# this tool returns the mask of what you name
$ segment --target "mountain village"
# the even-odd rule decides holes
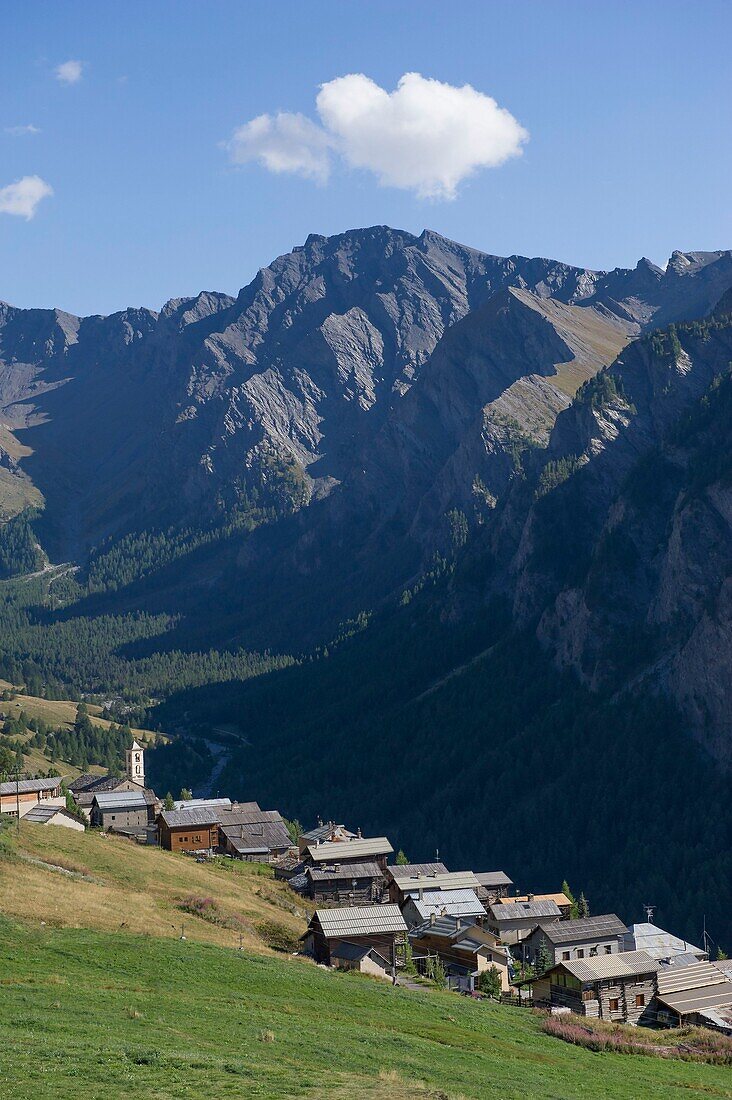
[[[294,829],[277,810],[262,810],[257,802],[236,803],[227,798],[160,798],[145,783],[145,746],[135,739],[126,753],[123,777],[83,774],[66,786],[61,777],[15,778],[0,784],[0,814],[19,822],[83,831],[88,827],[205,862],[220,857],[266,864],[305,904],[309,921],[298,951],[322,966],[350,970],[407,987],[428,982],[480,1000],[486,996],[510,1004],[543,1009],[556,1016],[575,1015],[605,1021],[658,1028],[699,1026],[732,1036],[732,960],[711,957],[708,941],[699,947],[652,923],[651,906],[643,922],[627,924],[614,913],[591,915],[584,895],[576,902],[565,883],[559,893],[521,893],[504,870],[449,870],[436,852],[434,862],[412,863],[384,837],[366,837],[338,822],[320,820],[307,832]]]

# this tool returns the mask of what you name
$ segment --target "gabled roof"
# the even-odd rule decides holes
[[[229,842],[238,852],[251,854],[276,849],[287,849],[293,844],[283,820],[278,813],[272,811],[272,819],[230,824],[226,813],[218,816],[221,831]]]
[[[93,800],[103,813],[127,809],[142,809],[153,803],[155,799],[154,792],[143,789],[137,791],[124,790],[118,791],[96,793]]]
[[[308,845],[307,850],[309,856],[315,863],[330,863],[341,862],[345,860],[354,860],[365,857],[391,854],[394,850],[386,837],[358,838],[339,841]]]
[[[434,863],[417,864],[391,865],[387,866],[386,871],[389,876],[400,885],[403,879],[409,879],[419,875],[426,877],[437,874],[447,874],[448,870],[445,864],[440,862],[432,862]]]
[[[421,920],[426,920],[431,914],[440,915],[444,914],[452,917],[471,916],[481,916],[485,915],[484,907],[474,890],[467,889],[432,891],[426,892],[421,900],[417,897],[410,895],[412,905],[417,912]]]
[[[400,891],[416,898],[421,890],[425,896],[433,891],[450,890],[467,890],[476,891],[479,887],[478,880],[472,871],[434,873],[426,876],[418,875],[400,879],[397,884]]]
[[[661,966],[657,976],[658,989],[657,996],[659,1001],[680,1015],[725,1006],[732,1005],[732,983],[720,969],[711,962],[696,962],[687,966]]]
[[[60,777],[53,777],[42,779],[22,779],[17,782],[14,780],[6,782],[0,783],[0,796],[4,796],[13,795],[17,793],[21,794],[45,792],[60,787],[62,781]]]
[[[188,809],[164,810],[160,816],[168,828],[188,828],[218,825],[218,815],[215,808],[194,808]]]
[[[489,872],[476,873],[476,877],[480,885],[486,888],[494,888],[502,886],[512,886],[514,882],[502,871],[493,871]]]
[[[581,982],[592,982],[610,979],[637,976],[643,974],[655,974],[659,968],[659,963],[644,952],[634,951],[597,956],[582,960],[565,961],[549,969],[565,969]]]
[[[624,940],[624,947],[628,950],[642,950],[658,959],[666,959],[678,954],[692,953],[699,956],[706,954],[703,950],[651,923],[644,922],[630,925]]]
[[[367,956],[371,957],[386,969],[391,966],[384,957],[372,947],[368,945],[358,944],[352,943],[344,940],[337,944],[331,951],[331,957],[349,961],[360,961]]]
[[[321,867],[308,867],[306,873],[311,880],[317,882],[322,882],[336,880],[343,880],[347,881],[360,878],[382,878],[382,871],[378,864],[374,862],[359,864],[347,864],[336,867],[325,866]]]
[[[383,905],[342,907],[331,909],[317,909],[313,919],[317,919],[326,938],[336,938],[385,933],[407,932],[407,926],[397,905],[391,904]]]
[[[471,919],[459,919],[454,916],[439,916],[433,922],[430,918],[409,932],[411,940],[418,941],[427,936],[444,939],[465,949],[476,951],[485,946],[494,953],[507,956],[508,952],[506,948],[499,944],[495,937],[486,929],[473,923]]]
[[[560,909],[554,900],[541,900],[539,901],[512,903],[511,904],[497,903],[491,906],[491,914],[497,923],[507,923],[511,921],[536,919],[537,923],[542,918],[561,916]]]
[[[616,938],[622,935],[627,931],[626,927],[615,914],[608,914],[599,916],[569,920],[541,921],[538,926],[542,933],[551,943],[556,944],[578,942],[594,939]]]

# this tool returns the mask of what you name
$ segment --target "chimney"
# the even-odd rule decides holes
[[[422,887],[420,886],[418,893],[418,897],[420,902],[424,901],[423,900],[424,892]]]
[[[456,916],[455,927],[456,931],[460,930],[462,926],[461,918],[458,916],[457,918]]]
[[[535,896],[533,893],[529,893],[528,892],[527,897],[528,902],[532,902],[535,900]]]
[[[431,926],[435,925],[436,921],[436,915],[434,911],[430,913],[429,922]]]
[[[358,827],[357,832],[357,837],[358,839],[362,839],[362,834],[361,829],[362,828]]]
[[[320,815],[318,815],[317,822],[317,826],[322,828],[323,825],[323,821]]]

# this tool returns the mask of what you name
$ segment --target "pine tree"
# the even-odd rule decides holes
[[[164,810],[169,811],[174,810],[175,804],[172,795],[169,790],[165,797],[164,802]]]
[[[546,938],[542,938],[536,958],[536,969],[539,974],[543,974],[553,966],[554,960]]]
[[[578,904],[570,888],[566,879],[562,882],[561,892],[566,896],[570,903],[570,919],[577,919],[578,915]]]
[[[181,801],[187,801],[192,799],[193,797],[192,791],[185,787],[181,789],[179,797]]]
[[[590,911],[589,904],[583,892],[581,894],[577,906],[578,918],[586,918],[590,916]]]
[[[478,987],[480,991],[495,999],[500,999],[502,991],[502,986],[500,972],[496,966],[492,965],[489,969],[481,973],[478,980]]]
[[[396,861],[396,865],[401,866],[405,866],[409,864],[408,858],[401,847],[397,854]]]

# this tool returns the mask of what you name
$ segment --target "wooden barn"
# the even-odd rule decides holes
[[[335,963],[338,951],[346,944],[371,948],[387,962],[390,968],[397,966],[397,948],[405,943],[407,928],[398,907],[392,904],[360,906],[316,910],[302,939],[304,952],[312,955],[316,961],[329,966]]]
[[[378,863],[337,864],[320,867],[308,867],[306,871],[307,881],[306,896],[317,902],[329,902],[333,904],[360,905],[371,905],[381,901],[383,889],[383,873]]]
[[[341,840],[311,843],[304,849],[303,858],[306,864],[316,866],[339,864],[361,864],[365,862],[376,862],[384,875],[386,871],[388,858],[394,851],[387,837],[364,838],[359,836]]]
[[[479,884],[478,895],[483,904],[486,911],[493,904],[502,898],[506,897],[514,884],[510,878],[502,871],[492,871],[490,872],[479,872],[475,874]]]
[[[159,845],[172,852],[196,852],[211,851],[217,848],[219,841],[219,814],[216,808],[196,808],[164,811],[157,818]]]
[[[635,951],[601,955],[588,959],[561,962],[538,978],[531,981],[534,1002],[566,1007],[576,1014],[616,1022],[635,1024],[655,1017],[655,1009],[649,1009],[656,993],[657,975],[660,964],[645,953]]]

